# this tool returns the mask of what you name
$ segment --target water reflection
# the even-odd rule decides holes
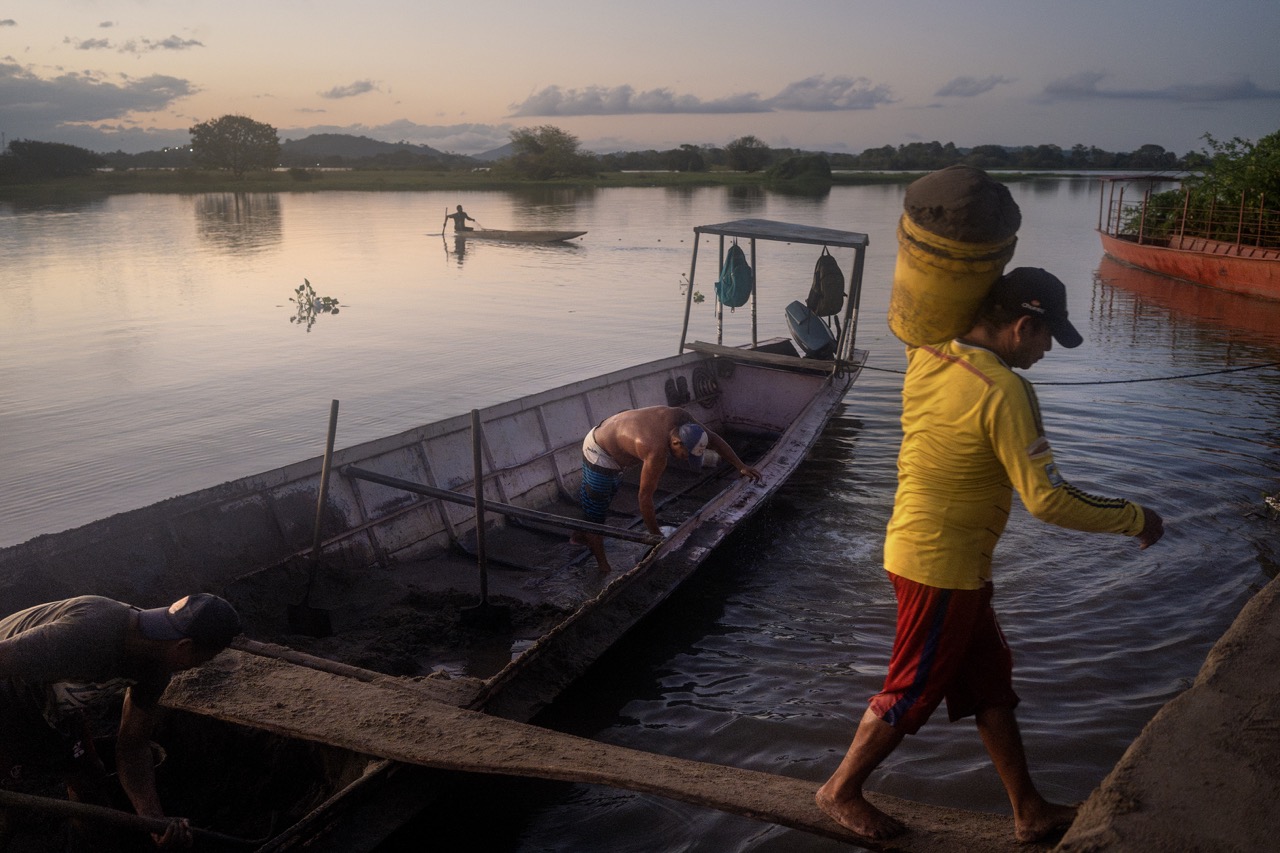
[[[1169,338],[1175,341],[1180,330],[1209,328],[1208,336],[1216,347],[1226,344],[1225,355],[1230,358],[1233,344],[1245,343],[1270,347],[1280,346],[1280,301],[1271,301],[1226,292],[1181,281],[1125,265],[1104,255],[1095,274],[1093,314],[1114,332],[1123,327],[1133,328],[1143,324],[1144,317],[1154,312],[1167,317]]]
[[[218,249],[232,254],[254,252],[281,243],[283,234],[281,205],[277,194],[251,193],[212,193],[198,196],[195,205],[197,234],[206,242]]]
[[[736,215],[756,214],[762,212],[766,204],[767,198],[766,190],[760,186],[747,186],[731,186],[726,189],[726,206],[729,211]]]
[[[442,236],[446,257],[452,256],[456,261],[458,267],[462,266],[465,258],[468,242],[465,237],[453,236],[446,234]]]

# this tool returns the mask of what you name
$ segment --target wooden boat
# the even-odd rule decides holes
[[[1182,211],[1164,211],[1164,216],[1153,216],[1149,189],[1139,201],[1125,201],[1123,184],[1116,196],[1115,189],[1119,181],[1113,179],[1109,204],[1106,192],[1100,200],[1098,231],[1105,254],[1122,263],[1188,282],[1240,294],[1271,299],[1280,299],[1280,211],[1246,207],[1242,201],[1238,209],[1212,211],[1190,222],[1185,205]],[[1156,230],[1152,222],[1176,220],[1172,229]]]
[[[196,589],[220,592],[241,610],[251,651],[354,677],[363,671],[410,679],[436,702],[517,721],[530,719],[693,573],[717,545],[766,501],[800,464],[845,396],[867,356],[854,345],[867,237],[858,233],[754,219],[697,227],[678,354],[542,392],[185,495],[0,551],[0,605],[4,612],[70,595],[94,593],[153,607]],[[161,739],[170,757],[160,782],[170,810],[233,836],[264,839],[255,850],[370,851],[453,778],[334,744],[319,731],[303,739],[212,710],[189,697],[172,705]],[[721,311],[716,343],[688,340],[699,242],[718,237],[722,261],[727,240],[746,241],[753,267],[758,249],[794,244],[852,250],[848,297],[840,329],[822,358],[804,357],[788,338],[758,339],[754,297],[747,343],[725,345],[726,317]],[[676,529],[662,540],[643,531],[632,487],[619,494],[607,525],[593,529],[575,508],[583,437],[594,424],[620,410],[658,404],[684,406],[764,474],[761,484],[741,479],[727,466],[665,474],[657,500],[661,519]],[[584,548],[568,543],[573,528],[605,532],[615,572],[602,578]],[[267,812],[277,812],[284,829],[268,827]]]
[[[460,240],[474,239],[504,242],[527,243],[549,243],[564,242],[583,236],[587,231],[549,230],[516,230],[478,229],[452,232],[448,235]]]

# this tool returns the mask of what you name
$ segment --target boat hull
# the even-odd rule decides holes
[[[621,409],[671,403],[670,387],[693,389],[684,405],[697,419],[728,438],[763,475],[763,483],[747,482],[730,469],[681,487],[678,471],[664,475],[661,517],[677,523],[676,532],[656,546],[621,539],[609,547],[616,572],[602,579],[582,548],[569,545],[566,530],[555,531],[541,549],[567,555],[559,565],[489,566],[489,596],[519,609],[530,585],[550,591],[530,606],[560,611],[553,628],[512,637],[499,656],[510,662],[490,675],[458,668],[468,651],[437,661],[414,649],[408,667],[377,667],[392,675],[451,674],[432,685],[441,702],[527,722],[695,572],[716,546],[786,482],[838,409],[855,376],[795,356],[796,370],[779,368],[785,356],[744,352],[744,360],[690,351],[480,410],[485,493],[494,503],[566,512],[580,475],[582,436],[603,417]],[[183,496],[0,551],[0,604],[6,611],[74,594],[101,594],[152,607],[195,589],[221,591],[242,611],[251,637],[323,654],[335,640],[295,636],[282,624],[287,605],[303,600],[323,458],[315,458]],[[472,418],[463,415],[334,452],[322,525],[323,567],[311,604],[333,609],[336,634],[371,634],[381,646],[393,642],[394,622],[364,623],[366,612],[403,612],[392,585],[405,584],[405,598],[426,609],[435,599],[477,600],[476,560],[462,552],[475,537],[474,509],[348,476],[356,468],[473,495]],[[408,773],[397,764],[317,745],[264,746],[264,733],[244,733],[248,746],[236,746],[241,735],[218,721],[193,719],[184,711],[173,722],[183,743],[219,742],[218,755],[260,752],[288,755],[289,779],[277,787],[312,792],[294,811],[280,809],[291,828],[261,850],[371,850],[380,840],[365,809],[385,814],[394,799],[404,806],[390,828],[416,811],[442,780],[432,774]],[[492,553],[500,551],[503,535],[532,535],[500,518],[485,525]],[[175,757],[175,764],[207,765],[212,756]],[[431,621],[428,615],[413,613],[415,634]],[[262,831],[257,824],[228,828],[247,836]],[[617,503],[631,513],[625,488]],[[627,528],[639,516],[609,522]],[[366,840],[350,838],[358,827]],[[304,774],[315,784],[296,784]]]
[[[1104,252],[1113,259],[1139,268],[1185,281],[1234,293],[1263,298],[1280,300],[1280,251],[1257,249],[1219,242],[1188,238],[1176,245],[1140,243],[1098,231]]]

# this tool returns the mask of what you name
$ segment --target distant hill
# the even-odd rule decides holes
[[[367,137],[344,134],[325,133],[311,135],[295,140],[286,140],[281,145],[281,164],[288,166],[341,165],[363,165],[456,167],[475,163],[475,158],[442,152],[429,146],[404,142],[392,143],[384,142]]]
[[[498,148],[474,155],[473,159],[486,162],[493,162],[511,156],[514,152],[514,147],[512,143],[508,143]]]

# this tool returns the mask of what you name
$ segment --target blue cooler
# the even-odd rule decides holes
[[[805,303],[797,300],[789,304],[785,310],[788,327],[793,338],[807,357],[818,359],[832,359],[834,355],[836,341],[826,324],[807,307]]]

